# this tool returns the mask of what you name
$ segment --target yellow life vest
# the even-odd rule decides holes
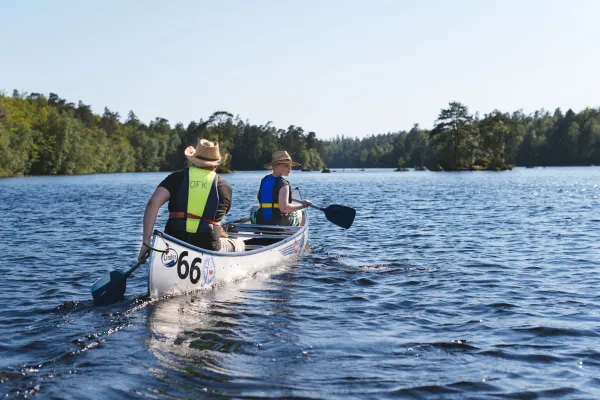
[[[197,232],[200,222],[202,218],[213,183],[217,175],[215,172],[199,168],[189,168],[189,177],[188,192],[187,207],[186,230],[188,232],[193,233]]]

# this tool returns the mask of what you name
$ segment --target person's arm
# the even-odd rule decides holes
[[[152,195],[146,206],[143,221],[143,242],[138,257],[138,262],[146,259],[149,253],[149,248],[145,245],[150,243],[152,233],[159,209],[163,205],[170,199],[170,193],[166,188],[159,186]]]
[[[225,181],[222,178],[218,177],[217,191],[219,198],[219,202],[216,213],[215,217],[215,221],[221,222],[223,219],[229,211],[231,206],[232,200],[232,187]]]
[[[294,204],[288,202],[289,194],[289,185],[284,185],[279,191],[278,200],[279,208],[282,213],[286,214],[311,206],[312,202],[308,200],[304,200],[300,203],[292,203]]]

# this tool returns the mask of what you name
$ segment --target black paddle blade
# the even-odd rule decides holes
[[[122,300],[126,289],[126,280],[125,275],[117,271],[113,271],[96,281],[91,287],[92,295],[94,299],[94,304],[99,306],[106,305]]]
[[[345,229],[349,229],[352,225],[357,211],[353,208],[341,205],[334,205],[329,206],[323,210],[327,219],[331,222]]]

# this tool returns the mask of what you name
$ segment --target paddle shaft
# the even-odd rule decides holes
[[[340,205],[331,205],[326,208],[324,208],[311,204],[310,207],[317,209],[323,212],[328,220],[336,225],[346,229],[350,228],[354,220],[356,212],[355,209],[346,206]],[[300,202],[300,201],[296,199],[292,199],[293,201]]]
[[[317,209],[321,211],[325,212],[325,209],[312,204],[311,203],[310,207]],[[302,201],[297,199],[295,199],[293,198],[292,200],[299,203],[302,203]]]
[[[149,253],[147,253],[145,257],[141,260],[140,260],[128,271],[124,274],[123,279],[127,279],[139,266],[143,264],[147,261],[149,257]],[[153,247],[148,244],[145,243],[143,244],[151,250],[156,251],[163,253],[168,252],[168,248],[167,250],[161,250]]]
[[[324,212],[325,210],[324,208],[316,206],[317,205],[312,205],[312,204],[308,207],[311,207],[319,210]]]
[[[139,266],[146,262],[146,258],[142,260],[138,261],[132,268],[123,275],[123,279],[127,279]]]

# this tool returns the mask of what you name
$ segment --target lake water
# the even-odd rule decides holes
[[[0,282],[0,396],[51,398],[261,398],[282,397],[342,399],[387,398],[600,398],[600,167],[517,169],[512,171],[448,173],[338,170],[331,174],[294,171],[288,180],[317,205],[344,204],[358,209],[355,224],[346,232],[326,221],[322,212],[311,210],[310,250],[299,262],[205,292],[150,301],[146,299],[147,267],[139,268],[129,280],[125,301],[101,309],[92,305],[90,283],[112,269],[126,270],[135,261],[141,240],[141,221],[147,199],[167,173],[116,174],[68,177],[37,177],[0,180],[0,252],[3,257]],[[235,192],[229,220],[247,216],[264,171],[226,174]],[[161,211],[157,227],[163,228],[167,215],[166,205]]]

